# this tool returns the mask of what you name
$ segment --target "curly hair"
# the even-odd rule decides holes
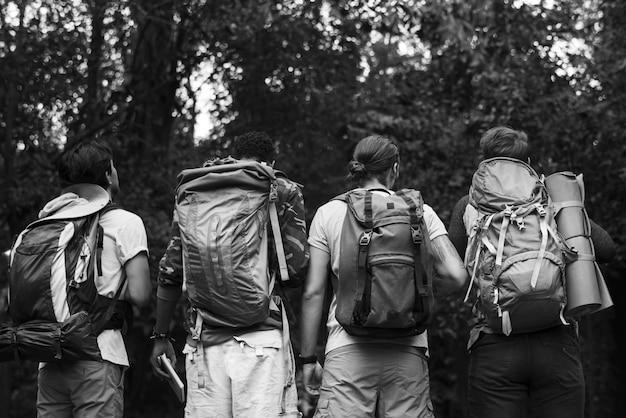
[[[111,164],[113,157],[112,151],[108,144],[102,140],[90,140],[77,143],[64,151],[57,163],[57,170],[61,187],[66,187],[73,184],[84,183],[96,184],[106,189],[110,185],[106,176],[112,172]]]
[[[270,162],[274,159],[274,153],[275,153],[273,141],[267,133],[258,131],[250,131],[252,132],[247,132],[235,138],[232,147],[232,153],[233,157],[238,159],[249,158],[259,161]]]

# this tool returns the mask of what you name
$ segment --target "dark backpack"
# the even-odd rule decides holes
[[[205,167],[184,170],[179,174],[175,209],[178,217],[183,253],[184,274],[189,299],[193,308],[198,311],[203,322],[211,326],[241,328],[252,326],[263,321],[269,316],[271,307],[277,307],[272,302],[274,276],[270,270],[270,258],[273,254],[269,244],[269,234],[273,235],[281,279],[289,280],[276,210],[277,190],[276,174],[270,166],[255,162],[225,159],[216,161]]]
[[[345,330],[352,335],[384,337],[399,337],[417,335],[425,330],[431,317],[434,302],[432,280],[432,267],[429,235],[423,219],[423,202],[419,191],[408,189],[400,190],[394,194],[384,195],[367,190],[357,189],[341,195],[333,199],[344,201],[348,207],[341,232],[340,247],[340,263],[338,280],[336,318]]]
[[[81,217],[64,218],[62,213],[35,221],[19,234],[12,248],[9,275],[10,296],[9,311],[11,323],[0,328],[0,361],[26,360],[47,362],[65,360],[102,360],[96,338],[103,329],[123,327],[123,312],[129,312],[129,303],[117,300],[125,281],[125,275],[113,299],[98,294],[94,279],[102,274],[100,260],[103,243],[103,232],[98,220],[102,214],[116,207],[108,205],[95,212]]]
[[[473,211],[465,263],[471,275],[471,282],[466,297],[468,301],[473,284],[477,285],[478,297],[475,307],[481,312],[490,328],[496,332],[505,334],[530,332],[565,323],[563,312],[566,302],[564,283],[565,255],[566,247],[557,231],[554,210],[543,181],[529,165],[519,160],[508,158],[492,158],[482,162],[474,174],[470,190],[468,211]]]

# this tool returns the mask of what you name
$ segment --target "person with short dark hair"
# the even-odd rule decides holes
[[[236,137],[233,142],[232,149],[232,154],[235,159],[250,159],[265,162],[270,164],[273,162],[275,153],[273,141],[267,133],[259,131],[251,131]]]
[[[505,156],[523,161],[527,161],[530,157],[529,152],[530,152],[527,135],[522,131],[517,131],[505,126],[500,126],[489,129],[480,139],[479,146],[483,159]]]
[[[351,335],[343,328],[336,317],[338,303],[337,290],[340,280],[341,242],[342,230],[348,207],[345,201],[337,199],[320,206],[312,222],[309,235],[311,253],[310,264],[303,295],[301,327],[301,353],[305,389],[312,394],[319,394],[315,417],[432,417],[433,409],[430,398],[427,360],[428,344],[426,332],[410,336],[381,337]],[[386,137],[374,135],[362,139],[355,147],[352,160],[348,166],[348,178],[357,183],[357,188],[382,196],[391,196],[400,171],[399,147]],[[459,256],[448,239],[444,225],[431,207],[424,203],[423,208],[425,225],[432,244],[432,259],[436,274],[440,277],[437,288],[438,292],[449,292],[457,289],[466,281],[467,273]],[[323,371],[315,356],[319,326],[322,319],[326,290],[332,276],[333,293],[326,323],[328,331]]]
[[[124,398],[124,372],[130,365],[121,328],[103,330],[96,338],[103,361],[87,360],[67,362],[41,363],[38,378],[37,411],[38,417],[108,417],[121,418],[123,414]],[[151,286],[149,274],[147,237],[144,225],[140,217],[126,210],[114,208],[101,215],[99,223],[103,230],[103,246],[101,258],[102,276],[94,279],[99,295],[113,297],[124,275],[127,279],[119,300],[125,300],[137,306],[146,306],[150,301]],[[61,197],[67,199],[78,199],[98,193],[108,195],[110,201],[120,190],[118,175],[113,162],[113,153],[105,141],[91,140],[78,143],[65,151],[58,162],[59,181],[64,189]],[[55,213],[54,199],[40,212],[40,218]],[[66,188],[71,188],[70,194]]]
[[[187,313],[187,323],[192,325],[184,348],[187,384],[186,416],[193,417],[219,416],[224,417],[298,417],[295,379],[295,363],[289,341],[286,346],[284,339],[288,339],[288,324],[286,320],[284,303],[279,300],[277,309],[271,309],[268,317],[261,322],[244,328],[232,326],[214,326],[204,320],[195,341],[193,334],[197,330],[192,326],[201,314],[193,307]],[[169,359],[177,359],[169,338],[169,328],[177,302],[183,293],[183,260],[189,257],[183,249],[181,237],[182,229],[178,213],[174,211],[170,242],[159,264],[156,323],[154,333],[155,342],[151,357],[152,368],[157,376],[167,378],[159,364],[158,357],[164,352]],[[280,286],[298,287],[304,279],[309,255],[307,242],[303,196],[299,185],[288,179],[276,169],[277,215],[290,279],[283,282],[277,277],[272,298],[279,297]],[[263,132],[248,132],[234,139],[231,157],[206,161],[204,167],[252,162],[268,165],[273,161],[274,145],[270,136]],[[269,224],[266,234],[272,235]],[[269,268],[277,274],[275,265]],[[188,235],[194,231],[184,231]],[[286,386],[285,377],[290,382]]]
[[[581,363],[577,321],[567,317],[568,325],[563,324],[532,332],[506,334],[498,333],[490,328],[476,301],[473,307],[474,322],[470,332],[468,347],[470,358],[468,381],[468,402],[470,418],[510,418],[523,416],[528,409],[533,417],[550,418],[564,418],[583,417],[585,392],[583,371]],[[482,158],[506,157],[520,160],[524,162],[529,161],[530,150],[527,137],[524,132],[501,126],[487,130],[480,139],[479,146]],[[471,229],[478,215],[476,209],[469,204],[470,196],[466,195],[455,205],[448,230],[452,242],[460,254],[465,254]],[[595,249],[596,262],[609,262],[614,256],[615,252],[612,238],[600,227],[591,220],[591,236]]]

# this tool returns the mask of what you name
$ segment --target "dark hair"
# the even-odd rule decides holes
[[[526,161],[529,157],[529,148],[527,135],[522,131],[517,131],[508,127],[500,126],[489,129],[484,133],[480,140],[479,144],[483,159],[498,157],[508,157]]]
[[[81,183],[86,183],[95,184],[107,189],[109,184],[106,174],[111,174],[111,163],[113,156],[111,149],[106,142],[99,140],[90,140],[78,143],[65,150],[58,161],[58,174],[61,187],[64,188],[71,185]]]
[[[384,183],[384,177],[389,169],[391,169],[395,163],[399,162],[399,148],[394,142],[385,137],[377,135],[371,135],[359,141],[354,150],[352,159],[348,165],[348,179],[360,183],[371,178],[375,178]]]
[[[253,132],[247,132],[235,138],[232,147],[232,153],[233,157],[238,159],[249,158],[265,162],[271,162],[274,157],[274,145],[272,139],[267,133],[263,132],[251,131]]]

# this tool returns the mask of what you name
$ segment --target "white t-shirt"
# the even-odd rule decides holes
[[[309,245],[329,253],[331,257],[331,268],[334,274],[338,276],[340,260],[340,240],[342,228],[347,209],[347,203],[337,200],[333,200],[318,208],[311,224],[308,241]],[[325,349],[325,353],[344,346],[356,343],[391,343],[428,348],[427,332],[412,337],[392,338],[387,339],[376,337],[353,336],[347,333],[336,319],[335,312],[337,305],[336,294],[333,293],[327,320],[327,328],[329,333]],[[424,203],[424,219],[431,240],[448,233],[445,226],[431,207]],[[372,191],[376,193],[387,195],[381,191]]]
[[[147,237],[144,225],[140,217],[133,213],[120,209],[116,209],[107,212],[101,217],[100,222],[104,232],[103,248],[101,261],[102,265],[102,277],[96,278],[96,285],[99,294],[109,297],[113,297],[118,288],[121,279],[125,273],[124,264],[142,252],[148,253]],[[98,344],[103,359],[119,365],[130,366],[121,330],[103,330],[98,337]],[[123,289],[119,299],[123,299],[126,289]]]

